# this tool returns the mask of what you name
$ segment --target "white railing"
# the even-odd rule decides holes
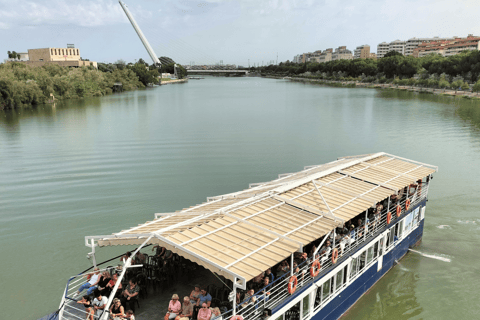
[[[305,286],[309,286],[314,282],[310,272],[313,261],[319,259],[321,265],[318,276],[314,279],[319,279],[328,273],[339,264],[372,240],[377,237],[387,229],[395,225],[400,219],[404,218],[406,212],[417,206],[420,202],[426,199],[428,192],[428,184],[423,183],[422,190],[417,189],[410,195],[402,197],[395,205],[391,203],[381,211],[379,217],[367,222],[365,227],[365,216],[360,217],[364,223],[362,226],[357,227],[341,238],[335,240],[335,247],[338,251],[338,261],[334,264],[331,258],[332,249],[322,255],[318,255],[315,260],[311,256],[298,266],[298,271],[293,273],[298,278],[297,291]],[[240,315],[245,319],[252,320],[262,318],[263,314],[262,310],[265,308],[272,309],[292,295],[287,290],[290,277],[290,272],[274,280],[271,284],[255,293],[256,300],[243,301],[238,304],[236,314]],[[233,310],[229,310],[222,315],[223,319],[230,319]],[[376,256],[363,267],[365,269],[377,260]],[[341,283],[342,285],[333,291],[337,291],[348,285],[349,281]],[[331,293],[324,301],[322,298],[322,306],[334,295]],[[390,241],[389,245],[386,249],[387,251],[398,241]],[[410,202],[409,209],[405,211],[405,205],[408,199]],[[391,215],[391,221],[387,225],[387,218],[389,211]],[[401,208],[397,217],[397,204]],[[359,272],[351,277],[356,277],[361,273]],[[397,240],[402,240],[403,235]]]

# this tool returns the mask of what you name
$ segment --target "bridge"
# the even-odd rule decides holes
[[[199,70],[187,69],[187,75],[203,75],[224,76],[244,76],[248,74],[248,70],[203,70],[205,69]]]

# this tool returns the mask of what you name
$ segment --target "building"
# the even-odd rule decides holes
[[[366,59],[371,57],[370,54],[370,46],[367,44],[365,44],[357,47],[354,52],[354,59]]]
[[[455,55],[465,50],[480,50],[480,37],[474,36],[471,34],[464,38],[456,38],[452,40],[435,41],[429,42],[424,42],[420,44],[414,49],[413,54],[414,57],[423,57],[429,54],[436,53],[446,57],[450,56]]]
[[[377,58],[383,58],[384,55],[389,51],[389,47],[390,47],[388,43],[384,42],[383,42],[377,45]]]
[[[300,63],[301,61],[301,55],[296,55],[295,57],[294,55],[293,62],[296,63]]]
[[[97,62],[91,61],[86,61],[81,58],[79,49],[70,45],[66,48],[51,48],[29,49],[28,54],[24,54],[27,59],[19,61],[28,65],[35,66],[42,66],[48,64],[56,64],[61,66],[70,67],[75,67],[92,66],[97,68]]]
[[[415,37],[406,41],[405,50],[405,55],[413,55],[413,51],[422,43],[427,42],[427,43],[431,42],[442,41],[449,41],[453,40],[458,37],[444,38],[435,37],[431,38],[415,38]]]
[[[370,53],[369,56],[370,59],[377,60],[377,54],[375,53]]]
[[[330,61],[332,61],[333,48],[329,48],[325,50],[321,53],[321,54],[319,58],[319,62],[322,63]]]
[[[353,59],[353,55],[351,51],[347,49],[346,50],[346,46],[341,46],[337,48],[336,48],[332,55],[332,60],[343,60],[341,59],[351,60]]]

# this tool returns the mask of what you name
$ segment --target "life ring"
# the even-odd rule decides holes
[[[319,261],[320,260],[315,260],[312,264],[311,268],[310,269],[310,274],[312,278],[316,277],[320,273],[321,265]]]
[[[392,216],[391,212],[388,212],[387,215],[387,224],[390,224],[391,222]]]
[[[410,200],[411,199],[407,199],[405,203],[405,210],[406,212],[409,208],[411,203]]]
[[[292,275],[289,280],[288,285],[288,291],[291,295],[292,294],[296,291],[298,280],[296,276],[294,275]]]
[[[401,213],[401,209],[402,210],[400,205],[397,205],[396,209],[396,213],[397,217],[400,217]]]
[[[336,263],[338,259],[338,249],[336,248],[335,247],[332,251],[332,255],[331,260],[333,264],[337,264]]]
[[[230,320],[244,320],[242,316],[240,315],[235,315],[231,317]]]

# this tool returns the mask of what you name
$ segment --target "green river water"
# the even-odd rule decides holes
[[[170,212],[205,201],[206,197],[241,190],[251,183],[275,179],[278,174],[301,170],[304,166],[332,161],[341,156],[383,151],[439,166],[430,189],[423,241],[418,250],[424,253],[452,259],[449,263],[409,253],[350,310],[344,319],[479,319],[477,307],[480,285],[478,247],[480,243],[480,130],[480,103],[467,100],[387,90],[335,88],[270,79],[250,78],[207,78],[203,80],[77,101],[71,101],[30,109],[0,112],[0,213],[1,319],[36,319],[57,309],[67,278],[88,267],[84,236],[109,234],[152,219],[155,212]],[[98,260],[105,260],[126,248],[103,248],[98,254]]]

